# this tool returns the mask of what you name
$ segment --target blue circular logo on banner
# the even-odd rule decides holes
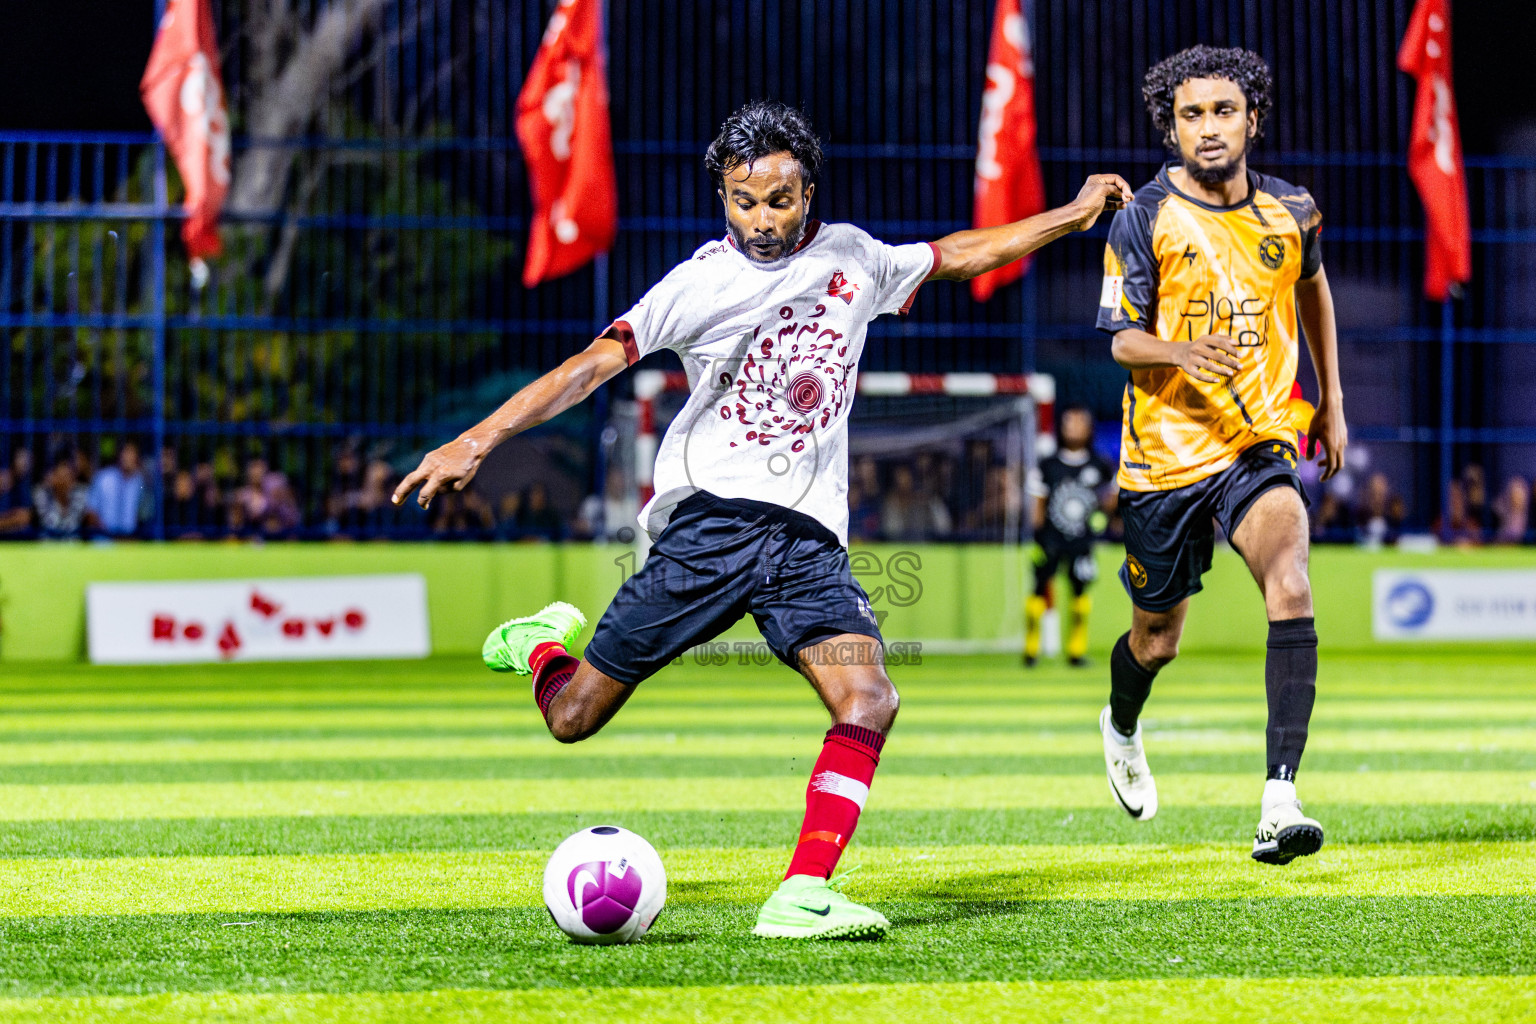
[[[1434,599],[1430,590],[1423,584],[1415,580],[1407,580],[1394,587],[1386,597],[1386,613],[1394,624],[1403,629],[1416,629],[1425,625],[1434,613]]]

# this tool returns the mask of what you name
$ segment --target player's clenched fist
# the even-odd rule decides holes
[[[463,436],[428,453],[417,468],[403,479],[392,496],[392,502],[398,507],[417,486],[422,487],[417,503],[425,509],[436,494],[447,487],[458,491],[469,485],[490,447],[472,437]]]
[[[1101,213],[1120,209],[1133,200],[1133,193],[1127,182],[1117,174],[1104,173],[1090,175],[1071,206],[1078,216],[1073,229],[1081,231],[1091,228]]]
[[[1229,378],[1242,369],[1241,352],[1231,338],[1221,335],[1207,335],[1191,342],[1174,343],[1174,364],[1198,380],[1209,383],[1220,383],[1223,378]]]

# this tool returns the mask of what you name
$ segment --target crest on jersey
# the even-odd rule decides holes
[[[1276,270],[1280,268],[1284,260],[1285,254],[1285,247],[1284,240],[1278,235],[1267,235],[1260,239],[1258,246],[1258,253],[1260,261],[1269,269]]]
[[[848,281],[841,270],[835,270],[832,276],[827,289],[827,295],[842,299],[846,303],[851,304],[855,294],[859,289],[859,285]]]

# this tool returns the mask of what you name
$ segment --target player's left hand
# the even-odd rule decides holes
[[[1315,457],[1325,465],[1320,479],[1327,481],[1343,467],[1345,450],[1348,444],[1348,431],[1341,402],[1325,402],[1316,409],[1306,433],[1308,450],[1303,454],[1309,460]]]
[[[1132,189],[1121,176],[1113,173],[1091,174],[1074,201],[1070,205],[1076,215],[1074,230],[1085,231],[1092,227],[1101,213],[1120,209],[1133,199]]]

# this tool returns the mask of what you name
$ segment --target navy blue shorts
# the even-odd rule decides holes
[[[831,636],[857,633],[883,642],[865,591],[852,576],[848,554],[832,531],[805,514],[766,502],[722,498],[700,491],[679,503],[640,571],[625,582],[598,623],[583,657],[601,672],[625,684],[638,684],[693,646],[710,641],[750,612],[770,649],[784,663],[797,669],[796,653]]]
[[[1229,541],[1254,502],[1266,491],[1277,486],[1291,486],[1307,501],[1297,473],[1297,453],[1294,445],[1267,440],[1244,451],[1233,464],[1217,474],[1182,488],[1145,492],[1119,491],[1119,509],[1123,520],[1127,555],[1118,575],[1136,607],[1153,612],[1167,611],[1202,589],[1201,575],[1211,568],[1214,545],[1213,521],[1220,524]]]

